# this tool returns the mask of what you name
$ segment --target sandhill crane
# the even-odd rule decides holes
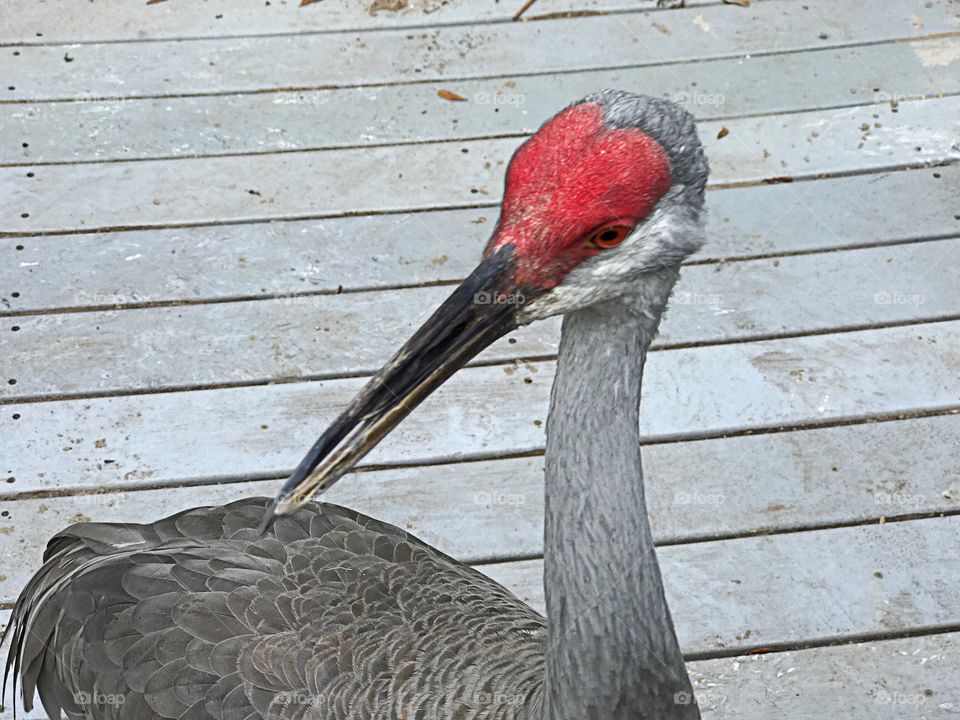
[[[40,569],[17,600],[11,623],[12,646],[8,664],[29,708],[36,687],[48,716],[73,718],[372,719],[688,719],[700,717],[666,602],[645,507],[638,433],[641,378],[645,357],[684,258],[700,247],[707,164],[690,115],[666,100],[604,90],[562,110],[519,148],[509,164],[500,218],[479,265],[361,392],[312,448],[273,503],[261,498],[190,510],[146,525],[85,523],[68,528],[50,540]],[[562,312],[565,316],[547,427],[544,563],[547,621],[498,584],[401,530],[347,509],[309,500],[342,476],[436,387],[490,343],[518,326]]]

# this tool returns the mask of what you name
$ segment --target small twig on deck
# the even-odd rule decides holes
[[[524,13],[533,5],[536,0],[527,0],[521,8],[516,12],[512,18],[513,22],[519,20]]]

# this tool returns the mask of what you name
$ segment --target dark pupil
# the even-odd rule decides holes
[[[605,231],[600,234],[600,241],[610,242],[615,241],[618,237],[619,233],[614,229],[610,229]]]

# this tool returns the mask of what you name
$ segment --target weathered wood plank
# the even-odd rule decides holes
[[[944,720],[955,715],[955,674],[960,636],[954,632],[928,636],[691,662],[688,666],[705,720],[768,720],[771,716],[793,720],[822,720],[825,707],[838,712],[836,716],[852,720],[902,720],[906,711],[917,720]],[[17,717],[23,720],[45,720],[42,710],[36,710],[29,714],[19,711]],[[12,702],[0,715],[0,720],[13,720]],[[0,611],[0,624],[9,617],[9,611]]]
[[[262,220],[487,204],[501,195],[504,167],[519,141],[506,139],[264,155],[57,166],[38,168],[31,178],[24,168],[0,168],[0,193],[6,198],[0,219],[1,231],[40,232]],[[843,109],[702,123],[701,133],[711,164],[712,183],[755,182],[778,176],[813,177],[821,174],[881,170],[906,164],[937,163],[960,158],[960,96],[902,104],[898,109],[886,104]]]
[[[327,381],[5,405],[0,416],[0,455],[8,493],[58,488],[123,487],[157,483],[274,477],[288,473],[323,427],[340,411],[364,382],[359,378]],[[648,366],[641,431],[649,440],[691,438],[799,424],[805,425],[878,414],[953,408],[960,399],[960,321],[659,352],[651,355]],[[369,456],[370,464],[393,465],[488,457],[543,448],[543,427],[554,363],[465,368],[429,399]]]
[[[833,638],[957,624],[960,619],[960,595],[957,591],[960,571],[960,516],[912,521],[662,547],[658,551],[668,603],[685,653],[702,653],[767,646],[773,644],[829,640]],[[483,572],[504,585],[539,611],[544,612],[541,559],[481,566]]]
[[[960,646],[960,635],[953,633],[837,647],[827,647],[695,662],[688,664],[703,715],[707,720],[767,720],[772,717],[794,720],[821,720],[827,715],[855,720],[903,720],[906,716],[918,720],[946,720],[955,716],[957,706],[956,667]]]
[[[646,67],[457,82],[456,90],[469,101],[446,108],[432,85],[389,86],[349,89],[117,101],[17,104],[0,105],[0,124],[8,141],[0,145],[0,164],[176,157],[319,149],[361,145],[474,138],[533,132],[548,117],[574,99],[606,87],[641,88],[648,94],[666,96],[680,102],[699,118],[725,118],[739,115],[787,112],[956,93],[960,88],[960,38],[949,37],[906,43],[893,43],[672,65],[666,74],[662,68]],[[934,64],[930,58],[946,58]]]
[[[146,7],[142,4],[111,5],[108,11],[94,6],[43,0],[5,0],[4,24],[0,31],[0,43],[35,44],[133,41],[148,39],[171,39],[315,33],[406,27],[422,27],[493,22],[509,22],[522,3],[481,3],[464,0],[427,0],[423,2],[379,2],[318,3],[306,8],[298,8],[299,2],[266,4],[257,0],[208,0],[201,5],[166,2]],[[531,20],[556,13],[583,12],[613,12],[662,9],[652,0],[551,0],[528,10],[522,17]],[[717,4],[721,0],[685,0],[689,7]]]
[[[138,391],[259,382],[285,378],[325,378],[373,374],[451,291],[447,286],[384,291],[100,312],[9,317],[7,332],[0,333],[0,356],[5,356],[4,371],[18,383],[0,385],[0,399],[32,399],[79,394]],[[956,281],[955,263],[960,254],[960,239],[714,265],[697,265],[685,268],[657,345],[702,344],[756,339],[779,334],[808,333],[960,316],[960,286]],[[479,363],[554,354],[559,336],[559,318],[522,329],[480,354]],[[110,358],[111,370],[104,372],[104,358]]]
[[[472,268],[496,220],[496,208],[396,215],[336,218],[319,221],[280,221],[268,224],[250,224],[38,238],[0,238],[0,254],[8,273],[8,284],[0,289],[0,314],[26,313],[44,309],[117,306],[177,300],[202,300],[265,296],[294,296],[299,293],[404,286],[463,278]],[[857,244],[937,237],[960,232],[954,209],[960,206],[960,166],[828,179],[799,186],[786,184],[717,190],[709,194],[708,243],[696,258],[710,259],[844,247]],[[856,212],[851,212],[850,198],[857,198]]]
[[[960,414],[877,423],[646,446],[644,455],[647,501],[657,544],[875,520],[879,517],[954,511],[960,508],[960,488],[956,476],[960,453],[954,440],[960,430]],[[324,498],[400,526],[449,554],[467,562],[488,562],[543,553],[543,456],[356,473],[333,488]],[[147,517],[161,517],[189,507],[223,503],[249,496],[273,496],[280,482],[273,480],[99,494],[0,500],[0,531],[5,535],[0,563],[6,570],[0,581],[0,602],[13,599],[39,561],[39,548],[62,527],[81,520],[137,522]]]
[[[387,30],[370,35],[347,33],[140,43],[31,46],[0,53],[0,73],[5,79],[0,99],[9,101],[95,97],[127,97],[244,92],[268,89],[320,87],[460,79],[507,75],[522,67],[540,73],[607,68],[861,44],[896,39],[907,39],[957,31],[955,8],[950,1],[910,2],[903,11],[875,12],[872,0],[808,0],[804,3],[769,0],[748,9],[722,4],[657,14],[632,13],[559,19],[550,22],[508,23],[420,30]],[[555,52],[561,37],[566,52]]]

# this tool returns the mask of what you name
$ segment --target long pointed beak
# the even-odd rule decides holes
[[[514,246],[507,244],[484,259],[389,361],[364,387],[345,410],[314,444],[286,482],[265,515],[260,531],[268,527],[273,517],[293,512],[318,492],[327,490],[369,452],[418,405],[457,370],[496,340],[517,327],[517,315],[523,304],[531,299],[532,290],[516,287]]]

